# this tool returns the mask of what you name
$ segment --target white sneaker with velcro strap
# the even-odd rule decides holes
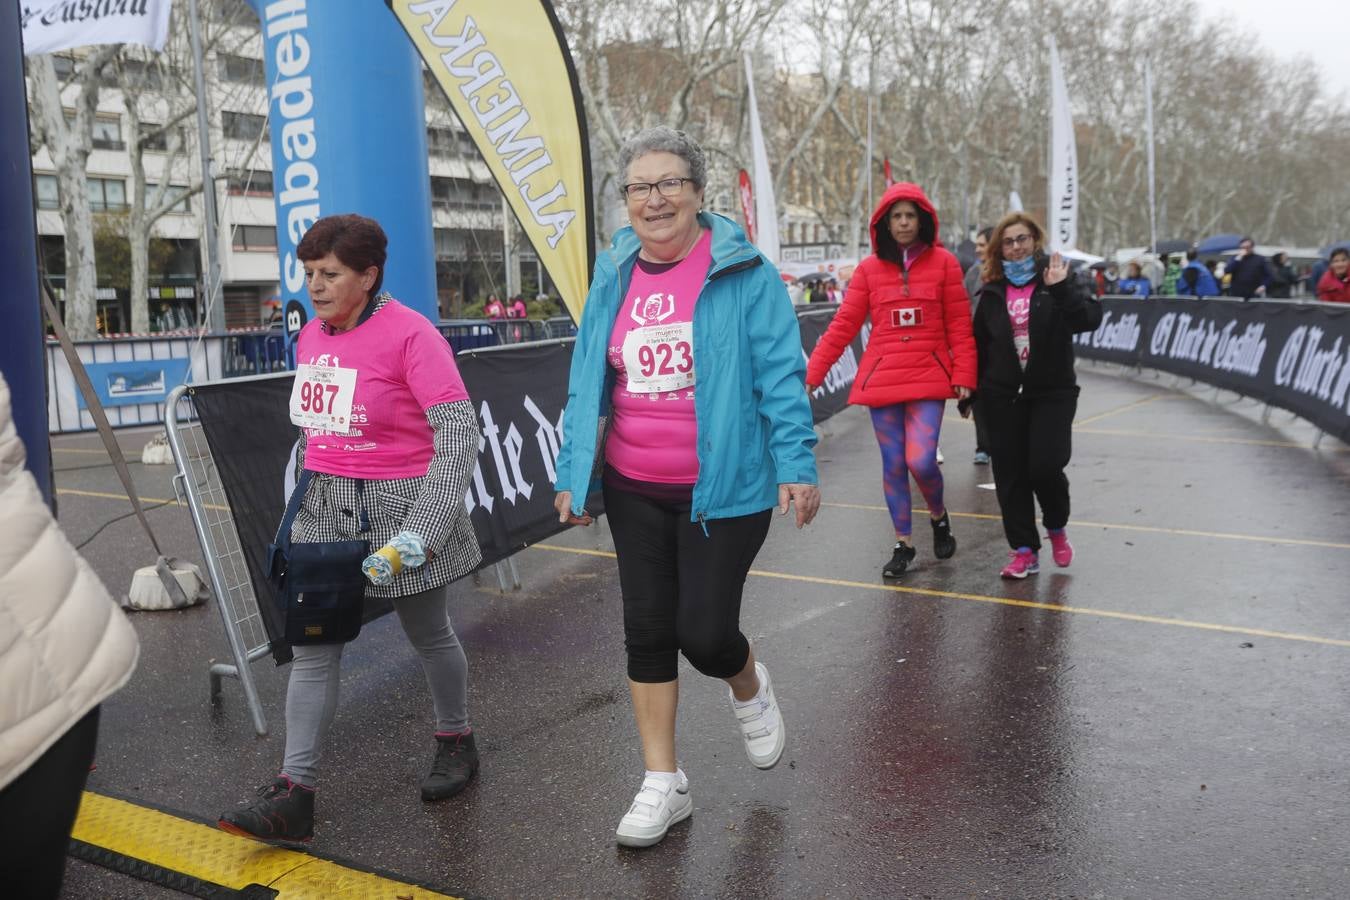
[[[689,817],[693,809],[688,780],[682,770],[678,770],[673,778],[647,775],[629,810],[623,817],[616,831],[617,840],[620,845],[632,847],[647,847],[662,841],[671,826]]]
[[[731,694],[731,705],[739,723],[747,754],[752,764],[761,769],[770,769],[779,761],[785,746],[785,728],[766,667],[757,661],[754,666],[761,685],[761,692],[757,698],[746,703],[739,702]]]

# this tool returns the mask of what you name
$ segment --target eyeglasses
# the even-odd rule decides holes
[[[1033,235],[1028,233],[1014,236],[1007,236],[1002,239],[1002,244],[1003,248],[1008,249],[1028,244],[1034,241]]]
[[[679,196],[685,183],[694,181],[694,179],[686,177],[664,179],[656,183],[636,182],[623,185],[620,190],[629,201],[638,202],[646,201],[649,197],[653,188],[657,189],[661,196],[668,198],[673,198]]]

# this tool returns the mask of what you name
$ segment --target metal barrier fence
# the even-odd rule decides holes
[[[218,701],[223,676],[235,678],[241,682],[256,734],[267,735],[268,728],[249,664],[269,654],[270,644],[259,610],[230,507],[200,425],[196,421],[188,385],[174,388],[167,404],[166,430],[178,473],[174,478],[175,494],[187,502],[198,537],[214,596],[234,662],[209,664],[210,700]]]
[[[1350,378],[1339,375],[1350,369],[1350,306],[1305,298],[1267,299],[1222,297],[1204,298],[1162,296],[1145,298],[1111,295],[1099,298],[1104,311],[1101,325],[1094,331],[1074,336],[1075,354],[1087,360],[1121,365],[1138,370],[1148,368],[1213,386],[1216,396],[1222,389],[1263,402],[1262,422],[1268,422],[1272,406],[1284,408],[1318,428],[1312,447],[1317,448],[1326,433],[1350,443],[1349,401]]]
[[[75,343],[77,353],[88,372],[113,427],[164,423],[170,392],[178,385],[287,370],[284,335],[277,329],[259,329],[203,336],[192,333],[106,338]],[[93,431],[95,427],[63,353],[55,342],[47,342],[47,365],[49,434]]]
[[[284,333],[278,328],[263,328],[200,336],[194,333],[108,338],[76,343],[77,352],[88,370],[113,427],[159,424],[166,421],[169,395],[176,385],[284,372],[290,369]],[[577,330],[569,317],[557,317],[547,320],[442,320],[437,326],[456,352],[572,336]],[[63,354],[55,342],[47,343],[48,418],[50,434],[90,431],[95,428]]]
[[[181,385],[173,389],[167,401],[166,432],[178,472],[174,477],[175,496],[188,505],[233,661],[209,663],[210,698],[214,704],[220,697],[223,677],[235,678],[241,683],[255,732],[260,736],[268,734],[267,722],[249,664],[271,654],[271,644],[264,624],[230,504],[201,426],[198,422],[189,386]],[[509,588],[519,590],[522,584],[514,560],[509,558],[493,566],[501,592],[505,593]],[[231,380],[235,383],[272,378],[277,374],[265,374]],[[474,583],[481,583],[481,572],[473,572]]]
[[[437,323],[437,328],[447,339],[456,353],[488,347],[539,341],[574,336],[577,328],[570,318],[563,316],[546,320],[528,319],[491,320],[487,319],[462,319],[442,320]]]

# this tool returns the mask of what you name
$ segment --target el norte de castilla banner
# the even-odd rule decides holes
[[[1164,371],[1219,387],[1291,411],[1343,441],[1350,441],[1350,307],[1330,304],[1204,299],[1103,297],[1103,321],[1096,331],[1075,336],[1075,351],[1080,357]]]
[[[482,155],[574,320],[579,322],[594,257],[593,206],[586,125],[576,73],[559,24],[548,0],[388,0],[388,5],[402,25]]]

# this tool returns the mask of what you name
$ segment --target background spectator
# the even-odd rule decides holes
[[[1250,237],[1242,237],[1236,256],[1226,266],[1225,275],[1229,278],[1228,295],[1245,298],[1265,295],[1274,273],[1268,259],[1254,251],[1254,240]]]
[[[1212,264],[1200,263],[1197,250],[1193,245],[1186,253],[1187,263],[1181,272],[1176,285],[1176,295],[1202,297],[1220,295],[1219,286],[1212,273]]]
[[[1338,248],[1331,254],[1328,270],[1323,274],[1317,286],[1317,298],[1321,301],[1350,303],[1350,249]]]
[[[1292,291],[1297,278],[1293,268],[1290,264],[1288,254],[1282,251],[1276,253],[1271,259],[1271,277],[1267,289],[1267,296],[1278,298],[1288,298],[1292,296]]]
[[[1147,297],[1152,293],[1152,284],[1149,279],[1143,276],[1141,265],[1138,261],[1131,261],[1127,266],[1126,277],[1121,279],[1117,287],[1118,293],[1142,298]]]
[[[95,752],[100,703],[130,680],[138,658],[138,642],[133,628],[88,563],[78,554],[52,516],[30,472],[24,467],[25,449],[11,417],[9,388],[0,376],[0,522],[6,538],[0,545],[0,572],[4,572],[4,587],[0,591],[0,670],[4,676],[0,699],[0,882],[12,898],[54,898],[60,895],[70,833]]]
[[[981,272],[988,244],[989,237],[992,232],[992,226],[987,226],[980,229],[976,234],[974,241],[976,259],[966,271],[964,275],[964,285],[971,300],[972,314],[982,286]]]

